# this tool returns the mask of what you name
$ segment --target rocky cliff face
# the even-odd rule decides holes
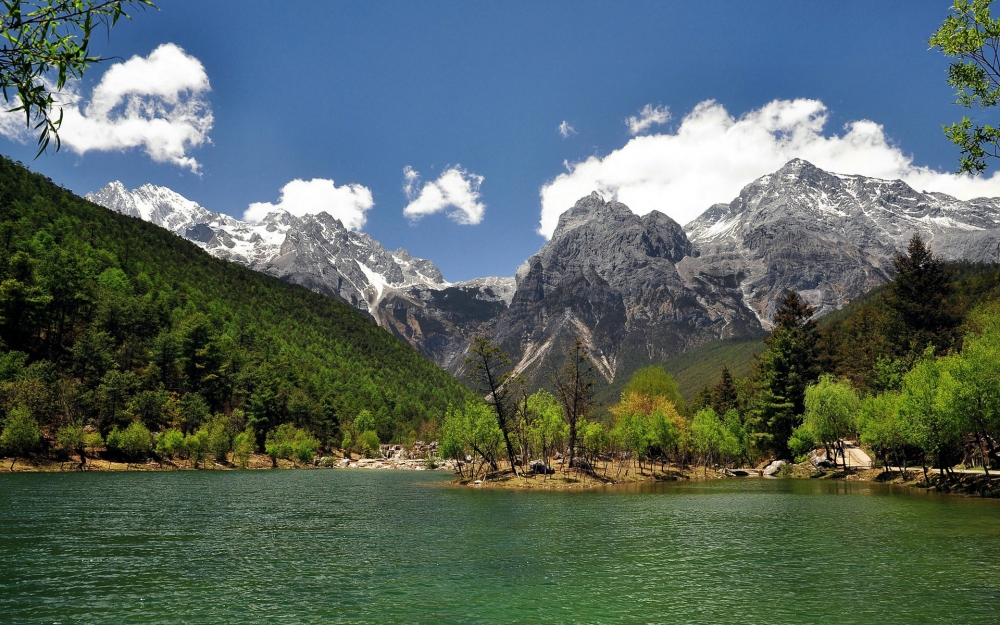
[[[1000,198],[961,201],[941,193],[920,193],[902,182],[828,173],[798,158],[776,172],[749,183],[732,203],[715,205],[684,228],[700,255],[686,259],[677,268],[687,280],[704,274],[737,276],[744,302],[769,329],[777,300],[786,289],[795,289],[821,314],[836,310],[869,289],[889,280],[895,253],[904,250],[914,233],[920,233],[937,255],[949,260],[996,262],[1000,251]]]
[[[98,192],[86,195],[87,199],[118,212],[150,221],[198,244],[209,253],[342,300],[371,315],[380,324],[442,363],[449,348],[441,346],[443,334],[462,336],[466,325],[478,329],[483,318],[492,318],[511,301],[514,284],[513,278],[488,278],[453,284],[445,281],[439,269],[430,260],[414,258],[403,248],[391,252],[366,233],[351,231],[326,212],[298,217],[284,211],[274,211],[257,223],[245,222],[208,210],[166,188],[146,185],[130,192],[117,180]],[[404,319],[404,308],[413,319]]]
[[[622,203],[606,201],[596,193],[582,199],[562,216],[552,239],[528,261],[526,270],[518,278],[517,289],[509,308],[496,322],[492,335],[513,356],[519,370],[533,380],[551,373],[577,336],[585,340],[599,372],[609,382],[620,372],[655,362],[713,339],[752,336],[762,331],[756,317],[743,304],[737,282],[730,276],[703,275],[687,280],[677,271],[677,263],[697,253],[681,227],[666,215],[655,211],[641,217],[634,214]]]

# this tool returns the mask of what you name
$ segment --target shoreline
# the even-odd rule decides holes
[[[509,473],[474,479],[459,474],[455,461],[428,462],[421,459],[373,459],[326,456],[317,459],[314,463],[300,465],[280,458],[274,466],[269,456],[255,453],[245,469],[230,463],[210,462],[196,468],[187,460],[157,462],[154,458],[138,464],[100,458],[88,458],[84,467],[78,459],[20,458],[0,458],[0,480],[3,475],[34,473],[75,473],[84,472],[107,473],[130,472],[305,470],[337,470],[448,471],[455,477],[444,484],[451,487],[490,490],[530,491],[613,489],[680,481],[702,481],[728,479],[812,479],[846,481],[877,482],[928,491],[985,498],[1000,498],[1000,471],[989,476],[979,472],[959,472],[951,479],[940,476],[936,470],[928,473],[929,483],[924,481],[922,468],[908,468],[904,474],[898,470],[884,471],[880,468],[866,469],[817,469],[806,463],[794,465],[782,475],[767,476],[755,468],[705,470],[701,467],[654,469],[638,473],[627,472],[625,476],[613,480],[591,473],[558,469],[551,475],[531,474],[515,476]]]
[[[190,460],[168,460],[158,461],[153,459],[132,463],[102,458],[88,458],[84,464],[76,457],[65,459],[39,458],[0,458],[0,475],[18,473],[63,473],[86,472],[108,473],[123,472],[143,472],[273,470],[311,470],[320,469],[438,471],[455,471],[455,464],[451,461],[437,462],[432,469],[424,459],[375,459],[355,458],[349,459],[336,456],[323,456],[308,464],[297,464],[285,459],[278,459],[274,464],[269,456],[262,454],[254,454],[245,468],[237,466],[229,457],[226,463],[207,461],[194,468]]]

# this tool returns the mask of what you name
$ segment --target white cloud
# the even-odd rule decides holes
[[[671,119],[668,107],[662,106],[655,106],[648,104],[642,108],[638,116],[631,116],[626,119],[626,122],[632,135],[637,135],[649,129],[654,125],[663,125]]]
[[[551,238],[560,214],[593,190],[627,204],[637,215],[659,210],[684,225],[715,203],[732,201],[746,184],[781,167],[792,158],[802,158],[827,171],[889,179],[901,179],[918,190],[940,191],[962,199],[1000,196],[1000,174],[977,178],[919,167],[886,137],[882,126],[866,119],[846,124],[842,135],[823,135],[828,109],[820,101],[800,99],[792,101],[776,100],[735,120],[720,104],[708,100],[697,105],[681,122],[675,133],[638,136],[604,157],[594,156],[578,163],[566,163],[567,171],[541,187],[541,235]]]
[[[88,103],[84,107],[79,83],[69,84],[53,97],[63,109],[63,119],[59,134],[63,146],[81,155],[89,151],[120,151],[140,147],[156,162],[170,162],[197,172],[200,164],[187,152],[209,141],[208,134],[213,126],[213,114],[205,96],[211,89],[206,71],[200,61],[172,43],[159,45],[148,57],[134,56],[129,60],[111,65],[93,90]],[[34,138],[34,131],[26,127],[23,112],[11,113],[0,113],[0,134],[23,143]],[[19,106],[19,100],[12,95],[11,107]]]
[[[347,229],[360,230],[366,222],[365,211],[371,209],[374,203],[371,191],[362,185],[353,184],[337,187],[331,179],[313,179],[308,181],[297,179],[288,183],[281,189],[279,203],[259,202],[250,204],[244,214],[244,221],[258,222],[271,212],[278,210],[284,210],[298,217],[325,212],[340,220]]]
[[[447,216],[460,224],[473,225],[482,222],[486,206],[480,200],[480,187],[485,177],[467,171],[456,165],[445,170],[436,181],[425,183],[418,195],[416,190],[419,185],[419,174],[408,166],[404,168],[404,191],[410,201],[403,211],[404,215],[415,220],[444,210],[450,207],[454,208]]]
[[[577,134],[576,129],[566,121],[564,119],[558,127],[558,131],[563,138],[567,138],[573,135]]]

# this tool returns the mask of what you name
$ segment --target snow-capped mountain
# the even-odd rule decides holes
[[[699,256],[680,262],[678,268],[689,280],[700,274],[738,276],[745,303],[768,328],[777,300],[786,289],[795,289],[822,314],[835,310],[891,277],[892,259],[905,248],[914,233],[919,233],[935,253],[946,260],[1000,262],[1000,198],[984,198],[962,201],[942,193],[918,192],[903,182],[827,172],[796,158],[774,173],[748,184],[730,204],[717,204],[684,227]]]
[[[279,210],[254,224],[209,211],[166,188],[147,185],[129,192],[117,181],[87,198],[111,209],[157,223],[194,242],[211,253],[349,302],[450,372],[460,373],[473,335],[488,334],[515,360],[517,370],[537,382],[559,365],[568,346],[578,337],[583,338],[601,375],[608,381],[715,339],[757,337],[770,327],[776,303],[787,288],[795,289],[822,314],[837,309],[890,278],[893,256],[905,249],[913,233],[920,233],[938,256],[951,260],[1000,262],[1000,197],[961,201],[941,193],[918,192],[902,182],[830,173],[797,159],[747,185],[731,203],[715,205],[683,228],[660,211],[637,217],[625,205],[590,194],[564,213],[551,240],[510,278],[487,278],[448,284],[432,261],[414,258],[405,250],[390,251],[366,234],[350,231],[326,213],[297,217]]]
[[[473,282],[452,284],[445,281],[439,269],[431,261],[412,257],[405,249],[390,251],[366,233],[350,231],[337,219],[324,212],[298,217],[282,210],[272,212],[256,223],[245,222],[207,209],[169,189],[148,184],[130,191],[116,180],[99,191],[85,196],[91,201],[121,213],[155,223],[195,243],[215,256],[232,261],[343,300],[386,325],[379,310],[379,303],[393,295],[408,295],[412,289],[431,291],[453,288],[473,289],[482,300],[509,302],[513,294],[513,278],[491,278]],[[487,295],[486,286],[493,286]]]

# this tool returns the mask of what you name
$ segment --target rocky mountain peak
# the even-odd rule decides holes
[[[607,201],[596,191],[578,200],[575,205],[561,215],[556,229],[551,237],[555,239],[580,226],[597,222],[604,222],[609,223],[626,221],[635,214],[625,205],[616,201]]]

